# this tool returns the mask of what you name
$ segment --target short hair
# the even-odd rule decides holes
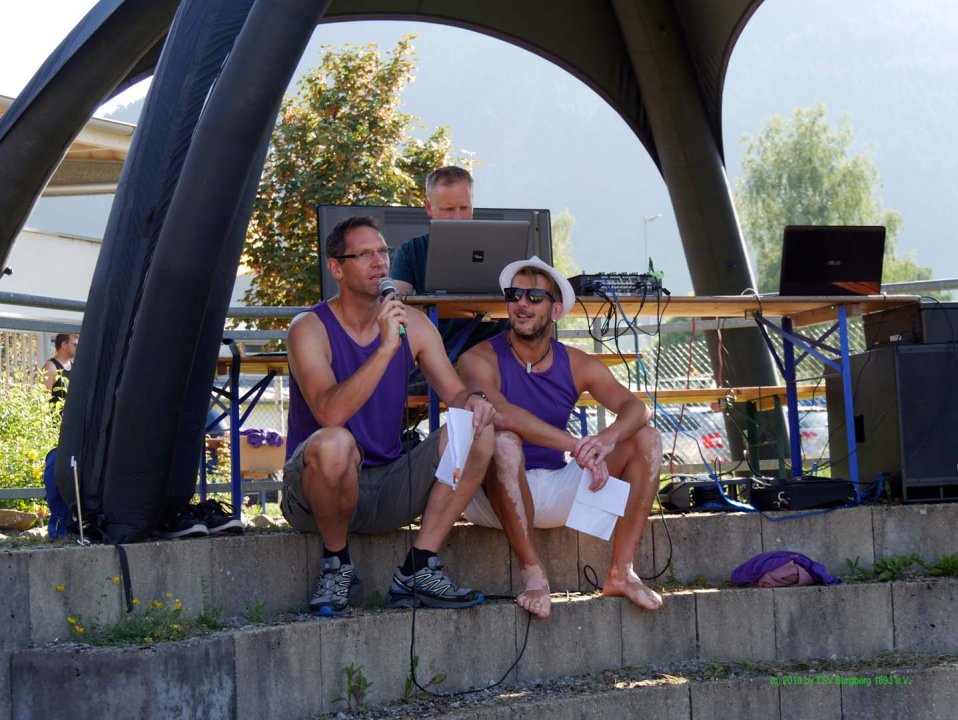
[[[59,350],[61,346],[69,341],[69,340],[76,335],[72,333],[60,333],[55,336],[54,343],[55,349]]]
[[[516,271],[515,275],[536,276],[541,276],[546,278],[550,284],[550,292],[556,302],[562,302],[562,291],[555,279],[549,273],[538,267],[526,265]]]
[[[444,166],[434,171],[427,176],[425,185],[426,195],[429,196],[437,185],[451,185],[463,182],[467,183],[471,190],[473,183],[473,179],[469,171],[461,167],[455,166]]]
[[[350,216],[335,225],[327,236],[325,243],[325,251],[327,258],[333,258],[343,254],[346,246],[346,237],[349,232],[357,228],[364,227],[368,227],[373,229],[382,234],[380,227],[375,218],[368,216]]]

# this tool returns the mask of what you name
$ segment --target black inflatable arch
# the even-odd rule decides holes
[[[700,293],[736,292],[753,283],[724,175],[719,116],[722,78],[732,45],[758,0],[720,0],[704,8],[692,0],[615,0],[609,3],[490,0],[480,3],[408,3],[401,0],[102,0],[63,43],[0,122],[0,192],[0,222],[0,258],[4,258],[27,212],[72,138],[100,102],[156,65],[155,77],[114,202],[81,331],[84,337],[66,408],[56,478],[64,497],[73,497],[72,458],[78,462],[83,510],[114,540],[138,539],[154,527],[165,509],[181,503],[192,494],[206,408],[222,326],[269,137],[283,92],[318,20],[397,18],[427,20],[479,30],[530,49],[573,72],[606,99],[635,131],[662,172],[673,201],[695,289]],[[740,377],[755,384],[773,381],[772,367],[760,337],[738,332],[729,349]],[[47,153],[36,153],[37,145],[54,139]]]

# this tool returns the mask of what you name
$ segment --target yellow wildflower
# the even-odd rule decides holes
[[[67,617],[67,622],[72,625],[75,625],[76,623],[76,619],[72,617]]]
[[[27,456],[28,460],[32,461],[37,459],[38,455],[36,451],[35,450],[31,450],[27,452]]]
[[[65,584],[61,583],[55,586],[55,588],[57,592],[64,592],[65,590]]]
[[[170,599],[172,599],[173,596],[171,592],[166,592],[165,594],[165,598]]]
[[[81,626],[78,625],[73,627],[78,634],[82,634],[85,632],[85,628]]]
[[[131,604],[135,606],[140,604],[140,600],[138,598],[134,598],[131,600]]]
[[[34,479],[38,479],[43,476],[42,475],[42,469],[39,467],[34,467],[32,471],[32,476]]]
[[[120,578],[119,576],[115,576],[112,578],[112,582],[115,584],[119,584],[120,582]]]
[[[174,604],[173,609],[176,610],[181,610],[182,606],[181,600],[178,598],[174,600]]]
[[[155,600],[151,603],[154,609],[161,609],[165,606],[162,602]]]

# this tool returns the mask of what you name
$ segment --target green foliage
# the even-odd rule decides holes
[[[41,487],[45,456],[58,442],[61,419],[58,407],[50,403],[50,393],[41,381],[31,382],[19,375],[8,377],[5,372],[0,378],[0,488]],[[38,510],[35,501],[19,500],[0,501],[0,507],[28,511]]]
[[[566,277],[572,277],[582,272],[572,256],[573,245],[572,234],[576,220],[567,207],[551,219],[551,226],[553,265],[558,270]]]
[[[368,704],[367,696],[369,688],[371,684],[362,672],[362,667],[351,664],[345,667],[344,670],[346,677],[346,696],[345,700],[347,709],[351,711],[365,708]]]
[[[256,625],[261,625],[266,623],[266,609],[264,604],[260,601],[255,601],[248,609],[246,615],[246,619],[249,624]]]
[[[900,580],[906,577],[915,564],[920,564],[920,559],[916,552],[911,554],[899,556],[892,556],[876,561],[874,568],[875,576],[877,580],[884,581]]]
[[[400,111],[400,93],[414,77],[415,59],[411,36],[405,36],[385,59],[376,45],[327,48],[318,66],[300,80],[297,94],[284,100],[273,134],[247,235],[244,262],[253,272],[253,281],[243,300],[252,305],[300,306],[314,303],[319,294],[315,204],[421,205],[425,176],[436,168],[449,163],[451,141],[447,128],[438,127],[422,140],[412,135],[413,130],[424,130],[416,117]],[[284,322],[273,319],[260,322],[261,327],[278,327]]]
[[[417,655],[412,658],[410,674],[405,678],[402,700],[405,702],[410,700],[415,696],[421,696],[425,693],[417,693],[416,681],[414,677],[419,664],[419,656]],[[422,686],[425,689],[441,684],[445,679],[445,674],[438,673]]]
[[[912,255],[896,257],[896,240],[904,219],[897,211],[883,209],[878,195],[882,186],[881,177],[868,155],[851,153],[854,137],[849,118],[845,115],[835,128],[827,123],[825,105],[819,104],[812,108],[797,108],[788,120],[777,115],[770,118],[758,134],[744,136],[746,150],[742,163],[744,178],[737,178],[735,196],[744,235],[756,263],[758,289],[763,292],[775,290],[778,284],[783,229],[787,225],[885,225],[887,229],[883,282],[930,279],[932,270],[917,265]]]
[[[854,561],[850,559],[846,559],[846,569],[845,576],[848,580],[865,582],[876,579],[874,571],[860,566],[860,558],[856,557]]]
[[[133,599],[135,610],[114,623],[100,627],[88,625],[80,615],[67,617],[67,622],[75,639],[96,646],[109,646],[150,644],[184,639],[208,634],[223,627],[219,613],[207,605],[196,619],[185,618],[182,614],[183,609],[181,600],[166,592],[163,598],[152,600],[144,609],[138,599]],[[118,582],[120,578],[114,578],[114,582]]]
[[[919,561],[919,564],[928,571],[930,575],[940,577],[958,577],[958,553],[941,556],[936,562],[929,564]]]

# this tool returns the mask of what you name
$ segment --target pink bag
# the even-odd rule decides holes
[[[793,561],[790,561],[762,575],[754,584],[760,587],[783,587],[792,586],[811,585],[816,582],[807,571]]]

